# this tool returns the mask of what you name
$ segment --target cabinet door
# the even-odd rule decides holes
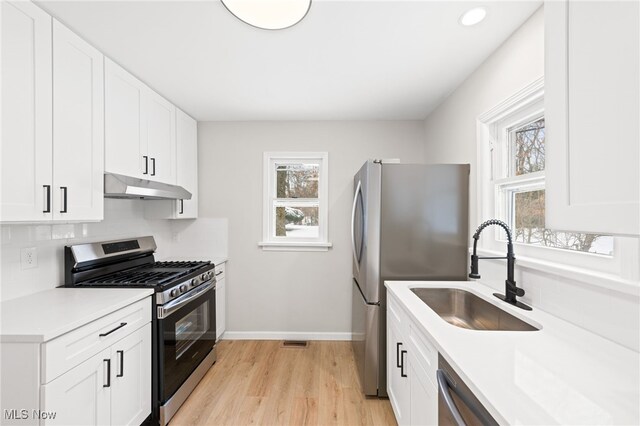
[[[407,347],[395,323],[388,316],[387,333],[387,376],[388,396],[398,423],[400,425],[410,424],[410,394],[407,358]]]
[[[177,211],[176,218],[197,218],[198,214],[198,159],[197,136],[197,122],[182,111],[176,109],[177,159],[176,164],[177,180],[177,184],[192,193],[192,198],[189,200],[178,200],[176,203]]]
[[[546,44],[545,49],[546,166],[546,224],[548,228],[560,230],[627,235],[640,235],[640,170],[638,166],[640,123],[640,44],[639,2],[603,2],[559,1],[545,3],[545,39],[554,41]]]
[[[410,421],[411,425],[438,425],[438,400],[437,387],[432,381],[428,379],[426,370],[422,369],[419,363],[415,363],[412,356],[408,361],[408,368],[410,380],[410,388],[409,392],[410,406]]]
[[[106,57],[105,62],[105,171],[113,173],[142,178],[148,178],[148,161],[146,147],[141,142],[141,105],[145,86],[137,79]]]
[[[51,382],[41,387],[41,410],[55,414],[55,418],[42,422],[47,425],[107,425],[111,424],[110,411],[110,399],[113,382],[113,364],[109,365],[111,361],[111,349],[104,350]]]
[[[59,22],[54,20],[53,25],[53,201],[54,219],[67,220],[101,220],[103,216],[104,131],[104,86],[103,55]]]
[[[2,99],[2,137],[0,157],[1,206],[0,221],[39,221],[52,219],[51,207],[47,195],[52,189],[52,67],[51,44],[51,17],[31,2],[12,2],[2,1],[1,6],[1,35],[2,67],[1,71]]]
[[[175,107],[165,99],[148,88],[144,93],[142,105],[142,147],[146,146],[149,159],[149,174],[148,179],[165,183],[176,184],[176,143],[175,124],[176,120]]]
[[[112,346],[111,359],[113,369],[112,374],[111,411],[111,423],[115,425],[140,425],[151,412],[151,323],[148,324],[127,336]]]
[[[226,328],[226,283],[224,278],[217,281],[216,286],[216,340],[219,339],[224,332]]]

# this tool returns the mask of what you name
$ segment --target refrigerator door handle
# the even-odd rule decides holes
[[[358,198],[360,195],[362,189],[361,186],[361,181],[358,182],[355,193],[352,207],[351,224],[351,238],[352,250],[353,258],[355,262],[357,271],[359,271],[359,257],[357,253],[356,247],[355,236],[355,217]]]
[[[379,306],[380,304],[380,302],[371,302],[367,301],[367,300],[359,285],[359,284],[355,278],[353,278],[353,281],[356,286],[357,287],[362,298],[365,304],[371,306]]]

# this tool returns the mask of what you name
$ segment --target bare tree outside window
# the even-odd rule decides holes
[[[319,174],[320,168],[318,164],[276,164],[276,196],[281,205],[275,207],[276,211],[276,223],[275,230],[276,236],[311,237],[317,237],[319,224],[318,190]]]
[[[556,231],[545,228],[545,192],[544,187],[538,187],[527,190],[518,189],[515,185],[512,189],[507,186],[504,190],[508,199],[506,203],[510,206],[511,216],[511,225],[514,231],[515,241],[528,244],[593,253],[611,255],[613,251],[613,237],[609,235],[577,233]],[[545,121],[543,117],[510,131],[511,171],[512,176],[522,176],[532,173],[545,171]]]

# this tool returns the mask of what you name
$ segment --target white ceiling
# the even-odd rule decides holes
[[[299,24],[289,29],[278,31],[261,30],[243,23],[230,14],[218,0],[203,1],[44,1],[40,5],[106,54],[199,121],[254,120],[361,120],[422,119],[449,93],[455,88],[541,5],[541,1],[462,2],[458,1],[337,1],[315,0],[306,18]],[[484,5],[488,11],[486,20],[474,27],[463,27],[457,21],[463,12],[476,5]]]

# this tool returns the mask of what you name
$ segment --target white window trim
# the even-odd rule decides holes
[[[262,241],[257,245],[266,251],[327,251],[332,245],[328,240],[328,152],[264,152],[263,157],[263,232]],[[272,237],[273,219],[271,206],[273,194],[272,190],[275,186],[275,175],[272,171],[272,165],[276,162],[295,162],[304,161],[320,161],[320,179],[318,183],[319,221],[319,238],[307,239],[309,238]]]
[[[593,285],[634,295],[639,293],[637,282],[638,277],[634,275],[634,269],[628,265],[638,256],[639,244],[630,238],[614,238],[614,256],[604,256],[525,244],[514,242],[518,266],[554,274],[568,278],[582,281]],[[512,96],[508,98],[477,118],[477,182],[478,206],[476,218],[476,226],[488,219],[501,216],[502,202],[495,199],[495,184],[500,184],[501,180],[493,181],[493,158],[491,150],[495,147],[497,142],[495,137],[498,124],[518,112],[524,110],[527,117],[532,118],[544,111],[544,78],[540,77]],[[478,252],[484,255],[504,255],[505,243],[501,238],[500,230],[496,228],[494,232],[485,232],[479,241]],[[496,161],[504,162],[504,158],[497,158]]]

